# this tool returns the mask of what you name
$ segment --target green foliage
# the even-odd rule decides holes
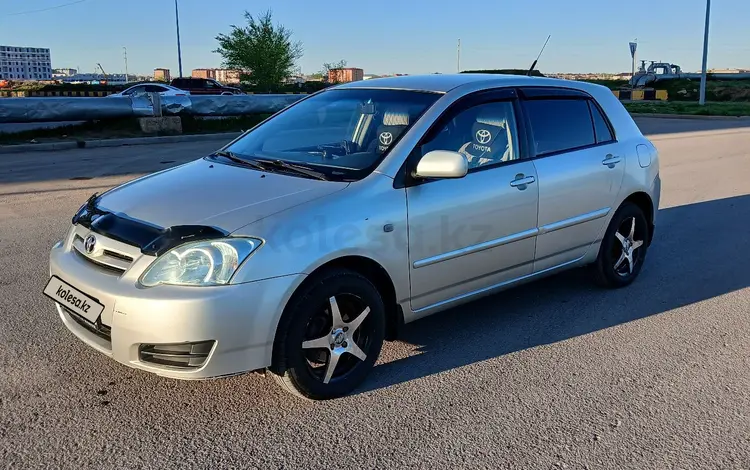
[[[711,102],[701,107],[697,102],[653,102],[638,101],[623,103],[626,109],[632,113],[647,113],[666,114],[689,115],[724,116],[750,116],[750,103],[730,102]]]
[[[729,101],[740,102],[750,102],[750,80],[712,80],[710,73],[706,85],[706,101],[718,101],[725,102]],[[659,81],[649,85],[656,89],[663,90],[667,90],[670,101],[688,101],[697,102],[699,98],[700,79],[679,79],[677,80],[667,80]]]
[[[219,34],[216,38],[220,46],[214,51],[223,57],[223,65],[228,68],[249,71],[242,78],[249,83],[262,89],[270,90],[280,86],[286,78],[292,75],[295,70],[295,63],[303,54],[302,43],[291,41],[292,32],[279,24],[274,25],[270,9],[256,19],[246,11],[244,15],[248,25],[244,28],[233,25],[229,34]]]

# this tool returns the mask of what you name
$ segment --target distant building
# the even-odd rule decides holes
[[[290,77],[285,78],[284,83],[288,84],[301,85],[308,81],[305,76],[290,76]]]
[[[215,69],[215,79],[220,82],[226,84],[239,84],[241,80],[241,75],[243,72],[239,70],[225,69]]]
[[[240,70],[216,68],[203,68],[199,69],[193,69],[191,76],[194,78],[213,79],[225,84],[238,84],[241,80],[241,74],[245,72]]]
[[[342,68],[338,69],[333,69],[329,70],[328,75],[328,82],[341,83],[359,81],[364,79],[364,73],[363,69],[359,68]]]
[[[706,72],[711,73],[731,74],[736,73],[746,73],[750,72],[750,70],[746,69],[710,69]]]
[[[215,72],[214,74],[215,69],[193,69],[191,75],[193,78],[214,79],[215,79]]]
[[[159,81],[170,82],[171,80],[171,74],[169,69],[161,68],[158,68],[154,69],[154,79],[155,81]]]
[[[50,49],[46,48],[20,47],[0,45],[0,79],[13,80],[52,80],[52,75],[50,53]]]
[[[69,77],[77,74],[78,70],[77,69],[69,68],[62,68],[60,69],[53,69],[52,72],[52,76],[53,78],[64,77]]]
[[[78,73],[70,76],[56,76],[55,79],[64,83],[81,84],[105,84],[116,85],[125,84],[131,81],[138,81],[139,77],[135,75],[131,74],[127,76],[124,74],[113,74],[91,73]]]

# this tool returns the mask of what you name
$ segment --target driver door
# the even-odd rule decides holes
[[[500,90],[490,99],[469,99],[457,105],[436,123],[435,128],[415,150],[409,160],[415,162],[430,150],[446,150],[472,153],[468,175],[459,179],[439,179],[407,183],[408,227],[412,310],[419,316],[427,315],[437,308],[446,307],[458,300],[488,292],[503,284],[532,273],[537,230],[538,189],[535,167],[531,161],[524,159],[525,151],[517,126],[518,107],[513,90]]]

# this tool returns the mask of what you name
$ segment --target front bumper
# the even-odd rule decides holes
[[[127,271],[120,275],[101,269],[81,256],[67,242],[55,246],[50,253],[50,275],[55,275],[84,293],[98,300],[105,308],[95,325],[89,324],[57,303],[58,314],[67,328],[85,343],[125,365],[168,377],[180,379],[203,379],[231,375],[264,368],[270,365],[275,331],[284,306],[305,275],[293,275],[235,285],[204,287],[159,286],[151,288],[143,288],[136,283],[137,273],[130,275]],[[150,361],[148,356],[143,354],[144,346],[210,342],[211,346],[200,366],[183,367]],[[136,260],[134,268],[141,263]]]

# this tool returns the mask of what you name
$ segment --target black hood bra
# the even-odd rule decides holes
[[[102,195],[94,193],[72,218],[72,223],[83,226],[94,232],[126,244],[139,247],[143,254],[154,256],[158,256],[182,244],[195,241],[215,239],[229,236],[227,232],[214,227],[198,225],[182,225],[163,228],[140,220],[131,218],[123,214],[117,214],[100,208],[98,204]]]

